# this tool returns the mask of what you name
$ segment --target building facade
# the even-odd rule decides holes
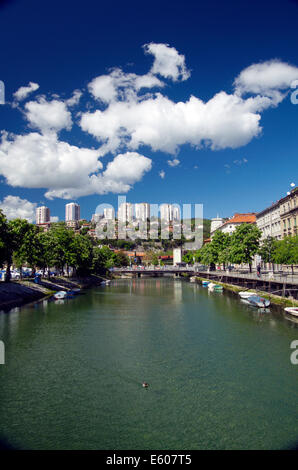
[[[41,206],[36,209],[36,223],[37,225],[49,223],[50,221],[50,210],[49,208],[45,206]]]
[[[127,222],[131,222],[133,219],[133,212],[134,214],[133,208],[133,204],[131,203],[124,203],[120,204],[118,212],[118,219],[119,221],[124,223]]]
[[[281,231],[282,238],[289,236],[294,236],[298,234],[297,228],[298,218],[298,187],[296,187],[285,197],[279,201],[280,207]]]
[[[217,217],[216,218],[212,218],[211,221],[210,232],[211,234],[217,230],[220,226],[222,226],[225,220],[225,219]]]
[[[256,214],[256,223],[258,227],[261,231],[262,235],[261,239],[263,240],[269,237],[274,238],[278,240],[282,238],[281,224],[280,209],[280,202],[278,201],[271,206]]]
[[[70,203],[65,205],[65,221],[68,222],[77,221],[77,223],[80,219],[80,208],[79,204],[74,203]]]
[[[211,240],[216,230],[217,230],[230,234],[234,232],[238,226],[244,223],[256,224],[256,214],[254,213],[235,213],[234,216],[227,220],[221,225],[216,228],[212,233],[211,231]]]
[[[150,204],[148,203],[136,203],[135,206],[135,218],[138,220],[147,221],[145,220],[150,219]]]
[[[110,207],[111,208],[104,208],[104,213],[103,211],[104,217],[104,219],[111,220],[113,220],[115,217],[115,213],[114,208]]]

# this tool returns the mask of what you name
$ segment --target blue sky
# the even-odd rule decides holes
[[[153,1],[146,5],[137,2],[55,1],[16,0],[0,2],[1,77],[6,89],[6,105],[0,105],[0,129],[5,132],[0,145],[0,205],[7,213],[30,217],[37,205],[44,204],[50,207],[52,215],[64,220],[64,207],[67,202],[80,202],[82,217],[89,219],[99,204],[110,203],[116,206],[118,194],[125,194],[128,201],[158,203],[203,203],[205,217],[229,216],[236,212],[259,211],[286,194],[292,182],[297,183],[298,106],[292,105],[290,84],[298,77],[298,2],[292,1],[215,1],[203,2]],[[28,87],[29,82],[39,85],[38,89],[13,95],[22,87]],[[138,86],[139,80],[146,81],[146,88]]]

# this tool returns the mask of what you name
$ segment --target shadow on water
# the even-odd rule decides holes
[[[13,446],[2,436],[0,436],[0,451],[9,450],[18,450],[18,448],[14,446]]]

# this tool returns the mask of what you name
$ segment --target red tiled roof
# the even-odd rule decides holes
[[[254,213],[235,213],[233,217],[225,222],[223,225],[240,223],[256,223],[256,214]]]

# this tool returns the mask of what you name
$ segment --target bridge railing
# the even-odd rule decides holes
[[[152,271],[156,272],[171,271],[175,272],[179,271],[183,272],[188,271],[192,272],[196,271],[193,266],[184,266],[186,267],[173,266],[169,265],[171,266],[162,266],[158,267],[154,266],[134,267],[118,267],[120,268],[115,267],[110,269],[111,271],[115,272],[141,272],[148,271],[152,272]]]

